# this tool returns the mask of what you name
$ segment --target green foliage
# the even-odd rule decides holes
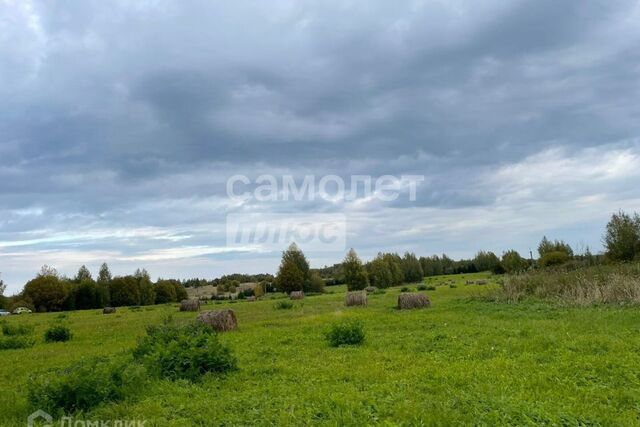
[[[414,290],[406,286],[403,286],[400,290],[400,292],[411,292]]]
[[[134,357],[142,362],[149,372],[161,378],[174,380],[179,379],[185,379],[198,382],[205,373],[220,373],[229,371],[237,368],[237,361],[231,350],[220,342],[215,332],[205,325],[193,324],[182,326],[166,324],[159,326],[155,326],[147,328],[147,335],[139,341],[134,353]]]
[[[49,343],[54,342],[64,342],[69,341],[72,337],[71,331],[68,327],[61,325],[56,325],[49,328],[45,333],[44,338],[45,342]]]
[[[538,253],[542,259],[546,254],[553,252],[564,252],[567,256],[569,258],[573,256],[573,251],[570,245],[565,242],[561,240],[550,241],[544,236],[538,247]]]
[[[325,334],[325,337],[331,347],[337,347],[349,345],[359,345],[364,341],[365,335],[363,324],[361,322],[353,320],[348,320],[334,323]]]
[[[91,273],[88,268],[84,265],[82,265],[76,275],[74,279],[74,282],[79,284],[80,283],[86,280],[89,281],[93,281]]]
[[[122,277],[114,277],[109,283],[110,305],[114,307],[125,306],[132,306],[140,304],[140,291],[137,278],[133,276],[124,276]]]
[[[509,274],[517,273],[525,271],[528,267],[528,262],[515,250],[509,250],[504,252],[502,256],[501,264],[503,267],[505,272]]]
[[[545,253],[540,259],[538,264],[542,267],[548,267],[561,265],[569,261],[569,255],[564,251],[553,251]]]
[[[60,311],[64,308],[65,302],[69,293],[69,288],[57,276],[52,274],[47,269],[47,274],[42,274],[31,280],[25,286],[22,295],[24,299],[30,300],[37,311],[43,312],[48,311]]]
[[[73,295],[74,308],[80,310],[84,309],[99,308],[103,307],[107,304],[106,295],[103,288],[98,286],[90,277],[84,278],[78,284],[73,286],[71,291]]]
[[[371,285],[381,289],[383,288],[387,288],[393,285],[393,279],[389,265],[387,261],[379,254],[374,260],[367,264],[368,272],[368,276],[370,280]]]
[[[317,272],[312,272],[311,274],[311,278],[309,284],[309,285],[306,290],[306,292],[311,293],[324,293],[325,283],[324,281],[321,277]]]
[[[28,400],[33,410],[41,409],[49,413],[59,415],[76,411],[84,411],[89,410],[99,405],[123,400],[127,396],[132,395],[146,381],[146,376],[142,367],[136,364],[110,361],[106,358],[98,358],[82,361],[64,369],[54,370],[31,376],[28,383]]]
[[[603,239],[606,249],[607,257],[615,261],[630,261],[636,259],[640,253],[640,216],[636,213],[632,216],[621,211],[613,215],[606,227],[606,230]]]
[[[419,291],[423,291],[427,290],[427,285],[423,284],[420,284],[415,288]]]
[[[163,304],[173,302],[177,302],[176,288],[173,282],[169,280],[158,280],[154,288],[155,294],[155,304]]]
[[[476,270],[481,272],[484,271],[494,271],[500,264],[500,260],[493,252],[487,251],[479,251],[476,255],[473,261]]]
[[[276,282],[278,289],[282,292],[289,293],[293,291],[299,291],[304,289],[305,281],[305,272],[300,267],[301,262],[299,258],[304,257],[296,246],[292,244],[287,251],[283,252],[282,260],[276,278]]]
[[[35,340],[31,336],[23,335],[15,335],[13,336],[8,336],[0,338],[0,350],[21,349],[33,347]]]
[[[424,276],[422,266],[415,254],[407,252],[405,253],[401,263],[403,272],[403,280],[410,283],[422,281]]]
[[[3,321],[1,326],[2,334],[6,336],[11,336],[28,335],[33,332],[33,326],[22,324],[12,324],[8,322]]]
[[[367,287],[369,284],[368,276],[362,262],[353,248],[351,248],[345,257],[342,264],[342,271],[345,283],[350,291],[357,290],[361,290]]]
[[[278,300],[274,305],[274,309],[278,310],[282,310],[291,309],[294,307],[294,303],[292,301],[288,300]]]

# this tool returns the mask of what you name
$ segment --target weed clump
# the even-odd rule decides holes
[[[69,328],[65,326],[61,325],[57,325],[50,328],[46,331],[44,336],[45,342],[49,343],[54,342],[64,342],[68,341],[72,338],[72,334]]]
[[[53,415],[78,411],[86,411],[104,403],[115,402],[122,400],[140,387],[145,380],[144,370],[140,365],[121,362],[113,362],[105,358],[97,358],[83,361],[66,368],[54,370],[32,376],[28,382],[28,400],[33,409],[41,409]]]
[[[292,309],[294,306],[293,302],[292,302],[288,300],[278,300],[274,305],[274,309],[279,310]]]
[[[329,330],[325,333],[325,337],[331,347],[338,347],[348,345],[359,345],[364,341],[365,335],[364,329],[362,323],[358,321],[343,321],[332,325]]]
[[[6,336],[15,336],[28,335],[32,333],[33,327],[28,325],[20,324],[11,324],[7,322],[2,322],[2,334]]]
[[[147,335],[140,340],[134,351],[134,358],[142,362],[149,372],[157,377],[174,380],[184,379],[196,382],[206,373],[220,373],[237,369],[237,361],[230,348],[222,344],[213,330],[208,326],[201,324],[191,324],[184,326],[166,324],[159,326],[152,326],[147,329]]]
[[[35,344],[35,340],[29,336],[21,335],[16,335],[5,337],[0,339],[0,350],[22,349],[31,347]]]

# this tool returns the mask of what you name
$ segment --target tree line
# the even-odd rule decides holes
[[[593,255],[588,248],[584,253],[577,255],[568,243],[561,240],[551,240],[544,236],[537,247],[538,259],[524,258],[515,250],[507,250],[499,257],[491,251],[480,251],[471,259],[453,260],[445,254],[418,258],[414,253],[407,252],[402,256],[396,253],[380,253],[373,259],[364,263],[352,248],[340,264],[313,270],[302,250],[294,243],[285,250],[276,277],[269,274],[232,274],[208,281],[204,279],[190,279],[185,281],[160,279],[153,284],[146,270],[138,270],[132,275],[112,277],[107,264],[103,264],[95,281],[87,268],[82,266],[74,278],[60,277],[55,269],[44,266],[35,278],[28,282],[21,293],[10,298],[3,297],[5,286],[0,278],[0,307],[24,306],[40,311],[53,311],[98,308],[106,306],[126,306],[145,305],[174,302],[187,298],[186,288],[210,285],[232,292],[240,283],[256,282],[266,291],[322,293],[325,286],[345,283],[350,290],[365,289],[368,285],[382,288],[420,281],[425,277],[446,274],[459,274],[488,271],[498,274],[513,274],[536,268],[548,268],[562,266],[569,268],[605,263],[640,261],[640,216],[636,212],[632,215],[620,211],[612,215],[607,225],[602,239],[605,250],[604,254]]]
[[[41,269],[35,278],[26,283],[21,293],[5,299],[4,304],[7,308],[26,307],[39,312],[60,311],[102,308],[108,306],[137,306],[176,302],[187,298],[187,291],[180,281],[172,279],[160,279],[154,283],[145,269],[139,269],[132,275],[112,277],[108,266],[105,262],[100,268],[97,278],[93,278],[91,273],[87,267],[82,265],[74,278],[61,277],[55,269],[45,265]]]

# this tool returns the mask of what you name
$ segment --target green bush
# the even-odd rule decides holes
[[[293,302],[292,302],[288,300],[279,300],[281,301],[277,301],[274,305],[274,309],[280,310],[287,309],[292,309],[294,306]]]
[[[32,333],[33,327],[28,325],[20,324],[11,324],[7,322],[2,322],[2,331],[3,335],[7,336],[11,336],[28,335]]]
[[[418,291],[422,291],[427,290],[427,286],[425,284],[421,284],[416,287],[416,288]]]
[[[337,347],[347,345],[357,345],[363,342],[365,337],[364,329],[362,323],[358,321],[343,321],[332,325],[325,335],[326,338],[330,346]]]
[[[457,285],[453,284],[451,284],[450,283],[449,288],[457,288]]]
[[[139,364],[125,363],[125,361],[113,362],[105,358],[97,358],[80,362],[64,369],[54,370],[32,376],[28,383],[28,401],[33,409],[41,409],[52,414],[70,413],[76,411],[85,411],[104,403],[117,402],[134,393],[145,380],[146,376],[143,369]]]
[[[68,341],[72,338],[72,334],[69,328],[65,326],[61,325],[57,325],[50,328],[46,331],[44,336],[45,342],[64,342]]]
[[[28,336],[20,335],[10,336],[0,339],[0,350],[19,349],[28,348],[32,347],[35,343],[34,339]]]
[[[408,287],[405,286],[400,289],[400,292],[412,292],[412,289]]]
[[[430,286],[425,286],[425,290],[431,291],[435,291],[436,289],[436,287],[432,285],[428,285]]]
[[[566,252],[560,251],[555,251],[544,254],[540,259],[539,263],[541,267],[547,267],[561,265],[569,261],[570,257]]]
[[[205,374],[209,372],[221,373],[237,368],[237,361],[231,350],[220,342],[214,331],[205,325],[197,324],[191,324],[184,326],[165,324],[161,326],[155,326],[147,328],[147,335],[140,340],[134,351],[134,357],[142,362],[149,372],[159,377],[173,380],[182,379],[197,381]]]

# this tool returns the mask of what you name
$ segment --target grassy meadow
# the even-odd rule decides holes
[[[238,359],[239,369],[223,375],[209,374],[200,382],[152,380],[141,386],[138,394],[124,401],[101,406],[85,414],[75,414],[76,419],[142,419],[149,426],[222,425],[454,425],[640,425],[640,311],[633,307],[608,306],[572,307],[528,299],[516,304],[500,303],[481,297],[497,286],[487,273],[428,278],[427,283],[437,290],[420,291],[430,296],[432,308],[400,312],[395,307],[400,288],[390,288],[383,294],[369,295],[369,307],[344,307],[345,287],[330,287],[327,294],[295,301],[293,309],[274,310],[274,300],[209,303],[203,310],[229,307],[236,311],[240,330],[221,334],[220,340],[232,348]],[[0,425],[25,425],[27,416],[34,410],[27,403],[27,378],[34,372],[63,367],[91,356],[118,356],[132,349],[148,325],[160,324],[168,315],[177,321],[195,320],[196,312],[180,313],[175,304],[133,308],[118,308],[117,314],[105,315],[99,310],[9,316],[7,323],[32,325],[37,343],[32,348],[0,351]],[[363,345],[331,348],[323,336],[328,326],[339,319],[357,319],[363,323],[366,336]],[[66,343],[44,343],[44,330],[58,322],[71,328],[74,337]],[[487,277],[489,285],[465,284]]]

